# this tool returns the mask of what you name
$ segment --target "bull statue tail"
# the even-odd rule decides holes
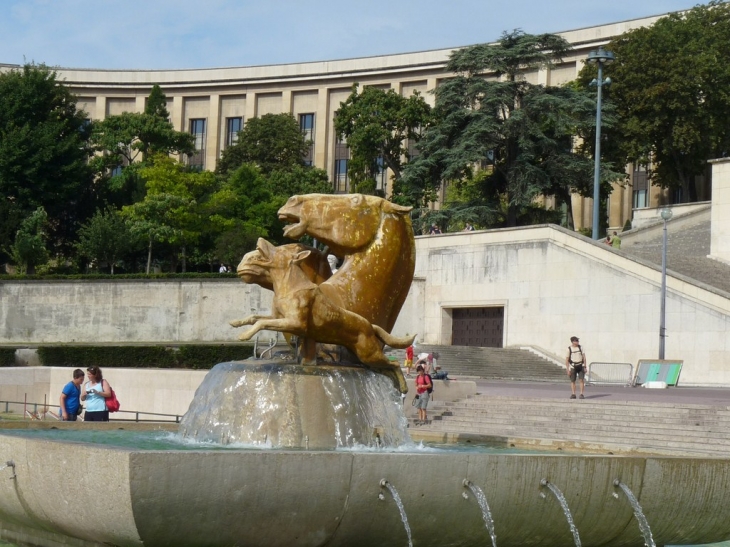
[[[406,348],[412,344],[416,337],[416,335],[403,337],[395,337],[377,325],[372,325],[376,335],[384,344],[396,349],[402,349]]]

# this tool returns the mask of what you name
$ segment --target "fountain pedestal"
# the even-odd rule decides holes
[[[199,387],[180,427],[180,435],[199,441],[226,444],[239,444],[280,448],[330,449],[363,445],[398,446],[409,440],[400,395],[387,378],[362,367],[352,366],[305,366],[281,360],[248,360],[218,364],[210,372]]]

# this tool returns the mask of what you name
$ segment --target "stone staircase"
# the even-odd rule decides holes
[[[658,451],[664,453],[725,456],[730,455],[730,406],[712,406],[708,405],[626,401],[612,401],[556,399],[535,399],[478,395],[470,399],[452,402],[433,401],[429,406],[429,423],[413,428],[414,432],[435,434],[444,433],[526,440],[545,439],[574,448],[611,447],[632,452]]]
[[[521,380],[555,382],[565,382],[565,369],[527,350],[512,348],[488,348],[464,346],[450,346],[422,345],[418,344],[415,353],[430,352],[439,352],[438,364],[449,373],[449,378],[461,378],[468,377],[501,380]],[[405,350],[390,350],[389,355],[395,356],[401,364],[405,356]]]

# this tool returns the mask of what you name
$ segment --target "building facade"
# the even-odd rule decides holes
[[[313,143],[306,163],[326,170],[337,192],[348,192],[350,188],[347,172],[349,153],[346,143],[339,141],[333,128],[334,114],[350,93],[354,84],[395,90],[405,97],[419,91],[431,103],[434,99],[432,92],[443,79],[453,76],[444,70],[452,49],[429,51],[352,59],[264,66],[179,70],[106,70],[58,68],[59,77],[79,98],[78,104],[94,121],[125,112],[142,112],[153,84],[159,84],[168,98],[168,109],[175,129],[194,134],[198,152],[186,160],[191,164],[213,171],[224,149],[236,142],[237,134],[247,120],[267,114],[290,113],[298,120],[303,131]],[[526,72],[524,76],[531,84],[558,85],[575,79],[590,51],[608,43],[613,38],[632,29],[653,24],[660,17],[656,16],[558,33],[574,47],[559,66]],[[610,227],[620,229],[632,216],[632,208],[660,206],[673,198],[647,182],[645,170],[631,167],[628,183],[616,184],[608,205]],[[575,229],[590,228],[592,221],[592,199],[575,195],[573,199]],[[388,194],[389,175],[385,172],[378,182],[381,190]],[[5,64],[0,70],[14,67]]]

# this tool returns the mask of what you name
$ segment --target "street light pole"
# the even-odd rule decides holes
[[[670,208],[664,208],[661,212],[661,217],[664,221],[663,230],[662,261],[661,299],[660,310],[659,345],[659,360],[665,359],[665,346],[666,330],[665,326],[666,306],[666,270],[667,248],[667,224],[674,214]]]
[[[596,135],[594,161],[594,185],[593,208],[592,240],[599,240],[599,218],[600,196],[600,149],[601,129],[602,87],[604,83],[609,84],[611,79],[603,80],[603,65],[611,62],[616,58],[612,52],[604,50],[602,46],[597,50],[591,51],[588,56],[588,63],[597,64],[598,72],[598,77],[591,84],[595,83],[597,87]]]

